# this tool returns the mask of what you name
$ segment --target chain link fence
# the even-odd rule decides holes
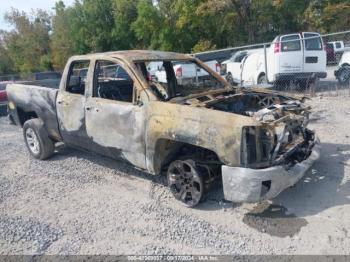
[[[328,96],[350,96],[350,86],[349,82],[350,74],[350,31],[346,31],[322,35],[315,33],[307,32],[281,35],[276,37],[272,42],[238,47],[194,54],[197,58],[212,59],[221,59],[221,75],[225,77],[232,85],[248,88],[264,87],[290,93],[301,94],[307,96],[323,95]],[[223,54],[226,54],[226,59],[222,59]]]

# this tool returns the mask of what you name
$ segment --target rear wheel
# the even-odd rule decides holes
[[[204,189],[203,180],[201,175],[193,160],[186,160],[184,161],[180,160],[176,160],[170,164],[167,174],[168,184],[172,193],[176,199],[182,202],[185,206],[189,207],[193,207],[197,205],[200,201],[203,195]]]
[[[30,153],[34,158],[42,160],[49,158],[54,152],[54,142],[50,139],[42,121],[39,119],[32,119],[25,122],[23,128],[23,133],[25,142],[28,149]]]

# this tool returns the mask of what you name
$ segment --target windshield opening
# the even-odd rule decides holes
[[[178,61],[174,60],[170,61],[160,60],[158,61],[147,61],[135,62],[136,66],[140,69],[155,95],[161,100],[166,101],[176,97],[185,97],[190,95],[194,95],[213,90],[221,89],[225,87],[224,83],[220,81],[195,61]],[[219,64],[207,62],[208,67],[215,67]]]

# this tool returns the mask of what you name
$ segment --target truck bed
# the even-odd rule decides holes
[[[58,89],[53,87],[58,85],[53,85],[54,81],[49,80],[53,82],[46,87],[33,84],[39,82],[43,85],[44,81],[28,82],[28,84],[8,84],[6,88],[9,104],[9,112],[17,125],[23,125],[26,120],[36,116],[42,119],[51,137],[59,140],[60,137],[59,132],[57,115],[56,110],[56,100]]]

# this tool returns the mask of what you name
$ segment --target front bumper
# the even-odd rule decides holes
[[[285,189],[295,184],[300,179],[301,179],[319,157],[321,147],[318,138],[315,139],[315,144],[309,157],[305,160],[296,164],[288,169],[281,165],[263,169],[253,169],[238,167],[222,166],[222,174],[224,197],[227,200],[235,202],[258,202],[262,200],[270,199],[275,197]]]

